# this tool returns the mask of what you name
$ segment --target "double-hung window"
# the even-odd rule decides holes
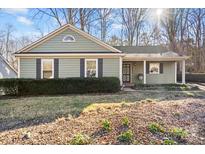
[[[98,60],[96,59],[85,59],[85,77],[98,77]]]
[[[41,64],[41,78],[46,79],[50,79],[54,77],[54,70],[53,72],[54,68],[54,64],[53,59],[42,59]]]
[[[150,63],[149,66],[149,74],[160,74],[160,63]]]

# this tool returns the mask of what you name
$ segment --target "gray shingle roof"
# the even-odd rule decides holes
[[[168,51],[167,49],[161,46],[114,46],[114,48],[115,48],[123,52],[123,53],[132,54],[155,54],[164,53]]]

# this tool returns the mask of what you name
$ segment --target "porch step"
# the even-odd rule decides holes
[[[124,83],[124,87],[134,87],[134,84],[132,83]]]

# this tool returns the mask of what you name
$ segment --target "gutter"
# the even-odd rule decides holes
[[[71,57],[76,56],[76,57],[89,56],[124,56],[127,54],[121,53],[73,53],[75,54],[71,53],[72,54],[68,53],[67,54],[65,53],[60,54],[52,53],[39,53],[41,54],[35,53],[25,53],[23,54],[17,53],[13,55],[16,57],[68,57],[73,56]]]

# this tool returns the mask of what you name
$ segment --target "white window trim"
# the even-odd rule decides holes
[[[85,77],[87,77],[87,61],[95,61],[96,63],[96,76],[94,77],[98,78],[98,59],[85,59],[85,63],[84,72]]]
[[[71,35],[67,35],[63,37],[62,42],[66,42],[64,43],[71,42],[76,42],[75,37]],[[72,40],[65,40],[66,37],[70,37],[74,39]]]
[[[156,62],[153,62],[149,63],[149,65],[149,74],[154,75],[159,75],[160,73],[160,63]],[[151,67],[150,66],[152,64],[158,64],[159,66],[158,73],[151,73],[150,70]]]
[[[54,77],[54,59],[41,59],[41,79],[43,79],[43,61],[48,61],[48,60],[52,62],[52,75],[51,79],[55,78]]]

